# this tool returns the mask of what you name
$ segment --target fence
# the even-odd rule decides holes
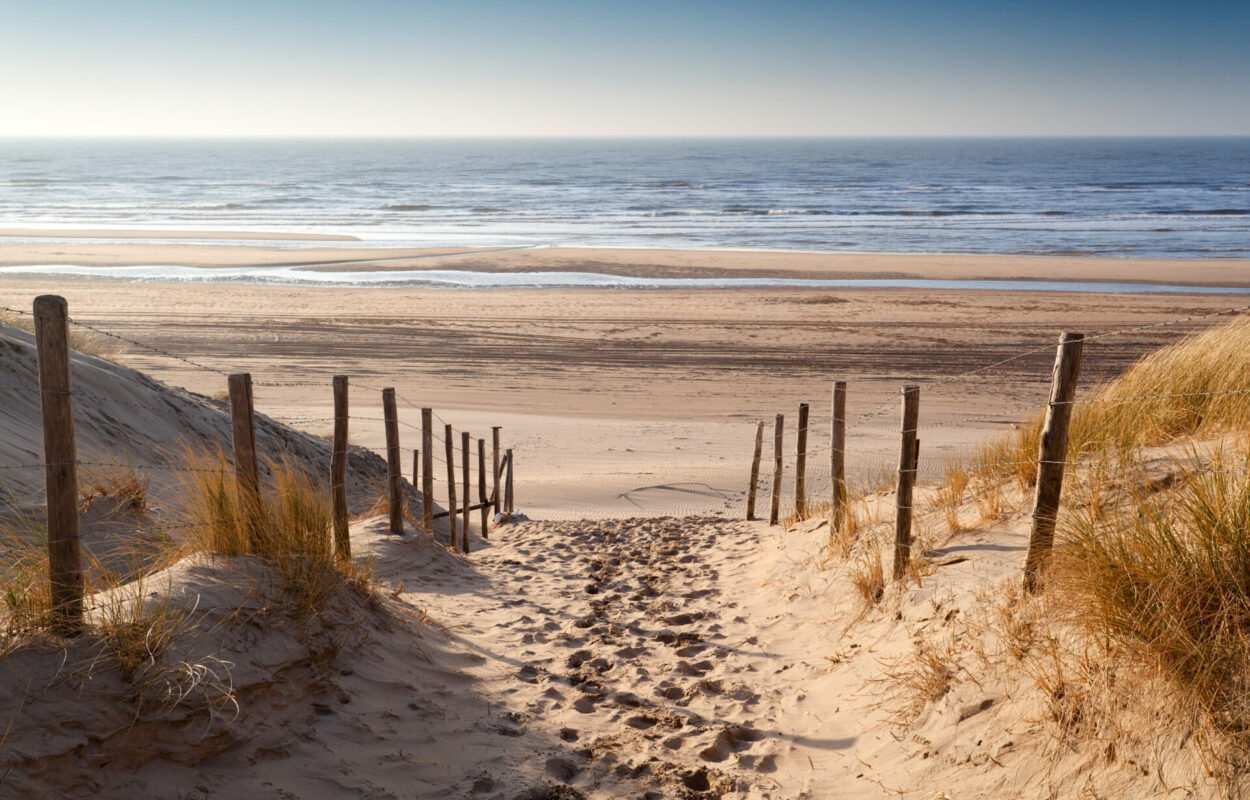
[[[334,510],[334,547],[345,556],[350,551],[346,538],[346,466],[349,421],[383,428],[386,445],[386,497],[390,531],[400,530],[405,495],[416,497],[423,527],[432,531],[434,520],[447,517],[451,544],[466,550],[472,511],[481,512],[480,530],[486,535],[489,511],[514,511],[513,475],[517,446],[502,447],[500,426],[491,426],[489,459],[486,440],[457,429],[428,407],[419,405],[388,386],[377,386],[338,374],[330,381],[253,381],[251,374],[232,373],[69,317],[62,299],[41,297],[33,313],[10,308],[0,310],[33,318],[36,331],[46,437],[43,461],[0,466],[0,470],[45,470],[50,532],[54,513],[59,515],[49,547],[67,548],[74,535],[66,498],[76,498],[76,467],[129,467],[176,471],[189,469],[169,464],[135,464],[101,458],[79,458],[74,449],[72,397],[68,389],[68,330],[74,326],[224,378],[230,390],[232,459],[241,492],[250,493],[259,480],[254,391],[259,387],[327,388],[335,409],[329,417],[303,416],[285,421],[300,427],[333,423],[333,441],[329,471]],[[575,500],[560,511],[563,516],[634,516],[693,513],[741,516],[745,507],[754,511],[766,492],[772,519],[803,512],[811,498],[830,498],[836,515],[849,485],[893,483],[899,475],[912,482],[961,448],[976,446],[973,442],[941,441],[937,433],[977,423],[1017,419],[1022,411],[1068,408],[1075,399],[1031,397],[992,412],[926,425],[922,406],[914,408],[915,420],[902,425],[904,440],[891,447],[885,437],[886,418],[897,402],[893,398],[847,419],[847,402],[856,403],[856,386],[838,382],[834,387],[829,444],[820,444],[810,421],[795,432],[796,466],[802,461],[801,475],[784,468],[784,421],[779,414],[774,430],[773,475],[760,474],[767,426],[760,422],[741,443],[707,438],[706,447],[688,449],[669,471],[675,479],[640,486],[635,472],[622,476],[626,483],[582,480]],[[1039,343],[959,374],[915,381],[914,402],[956,382],[972,385],[1020,365],[1046,360],[1055,345]],[[527,487],[534,488],[549,474],[584,475],[594,458],[571,451],[527,450]],[[1201,322],[1248,309],[1241,307],[1092,335],[1084,338],[1084,346],[1129,333]],[[896,538],[900,560],[909,552],[911,502],[901,491],[896,506]],[[379,393],[381,417],[349,412],[349,387]],[[630,448],[620,461],[643,466],[673,456],[682,446],[665,449]],[[58,590],[67,596],[75,592],[75,566],[68,550],[54,558],[63,577]],[[447,510],[434,511],[435,482],[445,470]],[[1041,456],[1040,464],[1062,466],[1065,458]],[[419,425],[401,418],[402,411],[420,412]],[[418,447],[404,447],[403,438],[421,433]],[[400,475],[409,462],[412,466],[410,489]],[[443,425],[441,448],[436,444],[435,423]],[[743,486],[750,464],[752,479]],[[925,442],[908,444],[907,436]],[[478,478],[473,487],[474,460]]]
[[[979,462],[980,467],[1036,467],[1031,531],[1024,568],[1024,586],[1029,593],[1039,590],[1053,544],[1066,467],[1081,464],[1068,459],[1068,434],[1076,396],[1077,384],[1086,344],[1130,332],[1243,313],[1250,305],[1092,336],[1069,332],[1061,335],[1057,346],[1048,400],[1033,409],[1044,413],[1038,453],[1035,461]],[[840,531],[845,523],[847,492],[847,423],[845,415],[847,383],[839,380],[832,386],[829,443],[824,446],[809,446],[809,403],[799,403],[792,483],[785,487],[784,414],[778,414],[775,420],[772,475],[761,474],[761,443],[766,423],[758,422],[749,473],[745,519],[755,519],[756,501],[762,492],[770,491],[769,525],[778,525],[782,518],[801,519],[808,517],[812,476],[808,471],[809,457],[829,453],[828,472],[814,476],[823,481],[831,531]],[[906,574],[911,554],[915,486],[921,451],[919,415],[921,386],[911,384],[902,386],[899,456],[894,463],[895,521],[892,574],[896,581]],[[1146,394],[1117,398],[1116,402],[1236,395],[1245,395],[1250,403],[1250,388],[1224,391]],[[1049,349],[1035,348],[961,374],[934,381],[930,385],[946,384],[988,371]],[[861,416],[856,422],[866,422],[888,411],[888,403]],[[785,515],[781,512],[791,487],[794,497]],[[1188,472],[1225,472],[1217,468],[1206,467]]]
[[[57,296],[36,297],[32,313],[6,307],[0,310],[30,318],[34,332],[44,459],[36,463],[0,465],[0,470],[44,470],[51,607],[58,627],[69,631],[79,626],[83,612],[84,583],[79,525],[79,467],[105,467],[193,473],[215,471],[186,465],[79,459],[76,442],[74,393],[71,380],[71,326],[76,326],[226,377],[229,407],[231,454],[240,509],[253,510],[260,506],[262,453],[258,440],[253,377],[248,373],[232,374],[71,319],[65,299]],[[328,478],[333,510],[332,548],[341,558],[350,558],[347,493],[349,421],[383,423],[386,440],[386,500],[389,534],[404,532],[404,511],[409,488],[420,508],[422,527],[433,536],[435,519],[447,518],[450,546],[465,553],[470,550],[471,511],[480,511],[479,535],[489,537],[490,514],[513,514],[515,449],[501,451],[501,426],[491,427],[492,460],[488,487],[485,438],[476,439],[476,488],[472,480],[475,441],[468,431],[459,431],[430,408],[418,406],[391,388],[356,384],[381,394],[382,417],[349,414],[349,375],[335,375],[329,387],[315,381],[272,383],[276,385],[330,388],[335,414],[321,421],[334,423]],[[446,464],[448,504],[445,511],[435,511],[433,462]],[[398,418],[397,401],[422,412],[422,426],[415,426]],[[400,445],[400,426],[421,432],[421,448],[405,448]],[[433,420],[444,424],[445,457],[433,452]],[[412,453],[412,480],[406,489],[402,473],[404,453]],[[185,531],[195,525],[162,525],[154,529],[162,533]],[[458,492],[455,465],[462,465]],[[477,488],[477,503],[471,502],[471,489]],[[110,400],[124,406],[139,404]]]

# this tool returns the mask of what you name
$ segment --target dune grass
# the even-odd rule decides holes
[[[1217,460],[1211,470],[1196,473],[1165,495],[1140,495],[1129,504],[1109,510],[1100,518],[1074,517],[1065,528],[1054,566],[1053,591],[1088,634],[1111,642],[1141,666],[1159,670],[1188,701],[1200,709],[1219,731],[1250,739],[1250,457],[1240,461]]]
[[[1241,316],[1225,324],[1208,329],[1146,355],[1115,380],[1099,388],[1074,407],[1069,437],[1068,459],[1073,461],[1095,454],[1127,463],[1135,459],[1141,447],[1163,445],[1183,438],[1250,430],[1250,316]],[[1013,478],[1024,487],[1036,483],[1036,463],[1044,414],[1039,412],[1026,419],[1016,431],[985,443],[965,468],[983,478]]]
[[[70,324],[69,329],[69,344],[72,349],[113,362],[119,362],[127,351],[125,345],[119,340]],[[34,334],[34,321],[32,317],[8,311],[0,311],[0,325],[7,325]]]
[[[295,611],[313,615],[336,591],[348,587],[368,591],[373,583],[367,566],[337,558],[331,545],[332,503],[328,488],[288,458],[268,463],[273,489],[263,492],[255,508],[245,506],[237,493],[234,474],[224,453],[219,450],[211,453],[187,453],[185,460],[191,468],[178,510],[179,523],[189,532],[183,552],[203,552],[236,555],[248,553],[261,557],[272,566],[280,582],[279,597]]]

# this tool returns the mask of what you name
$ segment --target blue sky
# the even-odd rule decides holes
[[[1135,3],[815,2],[401,2],[389,0],[266,0],[207,2],[0,0],[1,135],[1250,135],[1250,2]]]

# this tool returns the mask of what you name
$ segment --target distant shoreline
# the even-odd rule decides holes
[[[186,268],[253,272],[239,283],[255,282],[281,270],[300,278],[307,273],[357,274],[361,283],[413,280],[428,272],[491,273],[580,273],[654,280],[765,279],[792,281],[989,281],[1136,284],[1184,287],[1250,288],[1250,259],[1188,259],[898,253],[838,253],[726,249],[671,249],[547,247],[372,247],[366,241],[347,246],[331,236],[259,232],[234,233],[167,230],[88,229],[56,232],[57,242],[5,241],[31,237],[27,229],[0,229],[0,268],[30,267],[21,273],[28,277],[47,267],[49,277],[70,267],[89,279],[92,268],[101,268],[100,277],[127,279],[123,272],[146,270],[141,280],[161,282],[160,270],[168,268],[171,280],[187,281]],[[329,242],[308,246],[260,244],[264,241]],[[310,276],[297,282],[324,283]],[[106,240],[85,243],[74,238]],[[210,280],[230,281],[223,275]],[[345,277],[338,285],[354,281]]]

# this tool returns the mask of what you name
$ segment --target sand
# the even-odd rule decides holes
[[[67,264],[90,266],[174,265],[204,267],[255,266],[298,266],[336,271],[394,269],[455,269],[494,272],[593,272],[649,278],[772,277],[779,278],[870,279],[891,278],[1098,281],[1242,287],[1250,287],[1250,262],[1239,260],[1108,259],[1083,257],[914,254],[805,253],[796,252],[525,247],[337,247],[329,245],[297,248],[230,244],[231,240],[284,239],[308,244],[317,239],[350,239],[354,237],[315,234],[75,230],[55,233],[68,241],[51,243],[5,243],[5,238],[41,236],[52,232],[27,229],[0,229],[0,266]],[[133,242],[74,243],[74,238],[181,239],[213,240],[213,245]]]
[[[196,563],[174,566],[168,592],[205,599],[196,642],[235,659],[236,719],[196,707],[143,721],[116,699],[126,688],[111,671],[81,683],[91,652],[37,654],[2,662],[0,717],[20,720],[2,750],[12,768],[3,786],[35,796],[364,796],[522,798],[1149,797],[1166,791],[1131,767],[1103,768],[1100,753],[1056,753],[1028,676],[1007,670],[992,681],[963,680],[904,726],[895,722],[887,675],[926,638],[969,636],[958,623],[1019,574],[1027,518],[1014,512],[933,543],[934,572],[865,609],[852,587],[856,562],[828,559],[828,529],[813,521],[789,530],[725,518],[680,516],[716,512],[739,516],[756,421],[812,403],[814,472],[820,470],[830,380],[850,381],[851,469],[866,482],[894,463],[898,389],[905,381],[922,384],[922,473],[1045,403],[1054,342],[1062,329],[1102,336],[1088,345],[1081,391],[1115,375],[1141,353],[1219,319],[1207,316],[1242,304],[1237,297],[885,290],[850,291],[403,291],[98,282],[4,277],[5,305],[24,309],[37,293],[60,292],[77,320],[136,342],[122,358],[174,387],[215,394],[225,387],[223,372],[252,371],[259,411],[314,435],[330,431],[330,376],[353,376],[353,441],[377,449],[383,442],[377,388],[395,385],[404,401],[400,418],[411,426],[426,403],[457,428],[483,435],[502,424],[505,446],[516,448],[518,501],[525,519],[491,531],[489,541],[474,526],[473,553],[463,558],[414,529],[393,539],[375,517],[353,525],[354,554],[374,565],[382,599],[376,608],[337,604],[298,627],[256,607],[235,579],[249,564],[220,566],[207,576]],[[82,410],[120,441],[145,433],[156,439],[191,408],[207,408],[190,395],[95,413],[111,396],[104,371],[85,381]],[[885,258],[871,268],[967,272],[993,260]],[[637,255],[605,251],[596,257],[720,264],[721,254]],[[240,628],[224,625],[219,609],[236,602],[257,618]],[[1175,281],[1164,269],[1124,264],[1124,279]],[[6,455],[29,456],[31,431]],[[551,258],[550,251],[518,251],[505,258]],[[1214,264],[1215,278],[1245,266]]]

